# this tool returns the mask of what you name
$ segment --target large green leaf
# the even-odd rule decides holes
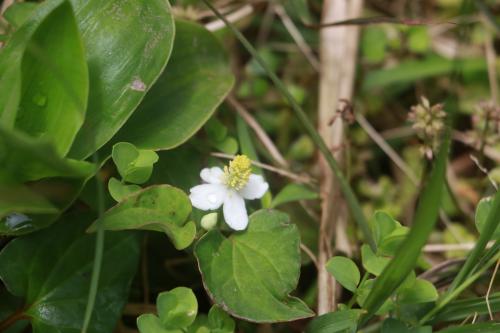
[[[130,116],[161,73],[167,62],[172,48],[174,36],[174,24],[168,0],[140,0],[132,1],[112,0],[108,1],[94,0],[71,0],[76,12],[76,16],[86,49],[90,76],[90,88],[88,108],[85,121],[70,151],[70,156],[77,158],[84,158],[103,145],[119,130]]]
[[[155,185],[134,193],[124,198],[121,202],[104,213],[89,229],[89,231],[96,231],[98,222],[106,230],[117,230],[138,229],[165,232],[171,240],[177,249],[183,249],[189,246],[195,237],[196,229],[194,222],[186,222],[191,212],[191,205],[188,197],[184,192],[174,187],[167,185]]]
[[[80,331],[83,320],[90,284],[90,277],[94,258],[95,236],[83,233],[92,217],[81,215],[65,216],[60,222],[41,232],[12,240],[0,253],[0,277],[11,293],[25,299],[23,313],[30,318],[35,333],[72,333]],[[138,262],[139,250],[137,238],[131,233],[111,233],[106,236],[103,254],[103,261],[94,313],[88,333],[112,332],[127,300],[128,290]]]
[[[36,138],[49,139],[53,142],[58,153],[63,156],[68,152],[74,139],[84,120],[88,94],[88,70],[82,43],[70,2],[53,0],[60,3],[41,23],[32,36],[26,47],[22,61],[21,98],[15,121],[15,127]]]
[[[169,64],[153,87],[148,93],[134,114],[112,142],[125,141],[130,142],[140,148],[147,149],[171,149],[181,144],[194,135],[209,118],[230,90],[234,80],[229,67],[229,62],[222,47],[214,35],[197,24],[181,21],[176,21],[176,35],[173,52]]]
[[[365,302],[364,307],[368,312],[368,316],[375,313],[401,284],[414,268],[421,251],[433,229],[438,216],[443,189],[446,164],[450,141],[448,135],[447,136],[436,159],[435,164],[425,187],[422,192],[418,206],[415,215],[413,225],[410,231],[394,257],[375,281],[373,288]]]
[[[45,140],[37,139],[31,137],[23,133],[14,130],[10,130],[0,125],[0,166],[0,183],[7,183],[16,180],[20,182],[37,180],[42,178],[51,177],[85,178],[92,174],[96,168],[90,163],[69,159],[62,158],[56,151],[52,143]]]
[[[295,225],[289,223],[288,215],[272,210],[260,210],[250,216],[248,229],[242,232],[234,233],[227,238],[217,230],[210,231],[199,240],[195,248],[195,252],[206,290],[214,301],[224,309],[234,316],[247,320],[257,322],[274,322],[295,320],[312,316],[313,312],[298,298],[288,295],[297,285],[300,272],[300,238],[299,233]]]

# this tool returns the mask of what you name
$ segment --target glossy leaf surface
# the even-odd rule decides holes
[[[268,210],[260,210],[250,216],[248,229],[242,232],[234,233],[227,238],[216,230],[210,231],[197,242],[195,252],[206,290],[214,301],[225,310],[234,316],[256,322],[274,322],[295,320],[312,316],[313,312],[300,300],[288,295],[297,286],[300,270],[300,239],[297,227],[289,222],[287,215],[276,211]]]

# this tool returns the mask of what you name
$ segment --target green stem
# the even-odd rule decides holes
[[[347,305],[347,306],[350,310],[356,301],[358,296],[358,289],[356,289],[353,295],[349,301]],[[367,273],[366,271],[358,285],[358,288],[368,279],[369,275],[368,271]]]
[[[306,114],[275,73],[272,71],[250,43],[236,27],[232,24],[207,0],[202,0],[219,19],[223,21],[245,48],[254,58],[264,70],[276,87],[287,100],[291,106],[297,118],[304,127],[306,131],[322,154],[336,177],[350,209],[352,216],[362,230],[365,240],[369,244],[373,251],[376,251],[376,246],[367,221],[363,214],[362,209],[353,191],[328,147]]]
[[[97,293],[100,274],[103,259],[104,241],[104,230],[102,227],[101,223],[97,222],[97,229],[94,260],[88,299],[85,312],[83,324],[81,332],[86,333],[88,329],[95,303]],[[95,176],[96,180],[96,188],[98,207],[98,214],[100,218],[104,212],[104,186],[97,171]],[[99,160],[97,152],[93,156],[94,162],[97,167],[99,164]]]

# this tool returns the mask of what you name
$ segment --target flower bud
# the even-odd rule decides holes
[[[218,213],[214,212],[215,213],[210,213],[203,216],[201,220],[201,224],[202,228],[208,231],[209,231],[215,227],[217,223],[218,215]]]

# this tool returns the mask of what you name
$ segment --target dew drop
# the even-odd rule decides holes
[[[17,231],[23,229],[32,227],[31,223],[32,219],[26,215],[19,213],[13,213],[11,214],[6,216],[3,222],[5,225],[7,227],[13,231]]]

